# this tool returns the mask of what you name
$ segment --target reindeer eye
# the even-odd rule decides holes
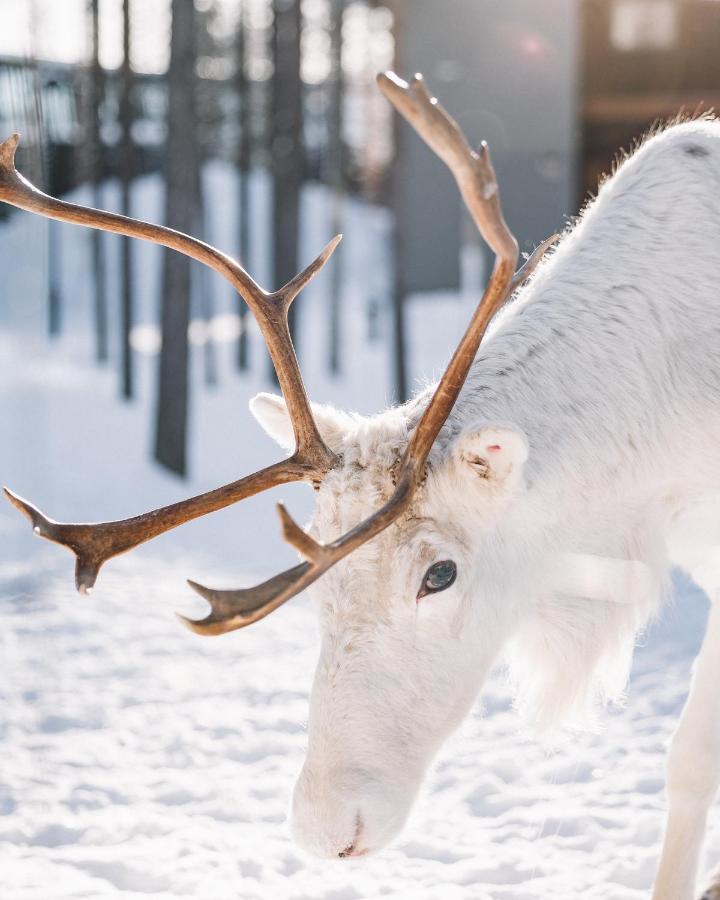
[[[417,596],[417,600],[428,594],[439,592],[445,590],[453,584],[456,578],[457,572],[456,564],[451,560],[445,560],[433,564],[427,571],[424,577],[423,582]]]

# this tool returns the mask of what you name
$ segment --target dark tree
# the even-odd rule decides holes
[[[62,311],[61,278],[60,272],[62,255],[60,245],[61,234],[56,222],[49,221],[47,228],[48,303],[48,333],[50,337],[56,337],[60,335],[62,328]]]
[[[246,9],[246,0],[240,0],[236,36],[236,92],[239,104],[239,119],[237,159],[239,191],[238,204],[238,244],[241,264],[247,268],[249,264],[250,201],[250,177],[252,150],[250,82],[247,77],[247,60],[249,45],[248,37],[249,19]],[[240,298],[239,314],[240,320],[240,330],[237,349],[237,364],[239,369],[244,370],[249,367],[247,326],[248,322],[248,308]]]
[[[103,176],[103,158],[100,129],[101,117],[101,108],[104,97],[104,73],[99,61],[99,0],[90,0],[89,7],[91,43],[91,59],[87,108],[87,150],[90,180],[93,194],[92,205],[97,208],[103,208],[102,184]],[[100,230],[91,229],[93,302],[95,338],[95,350],[97,362],[105,362],[108,357],[108,335],[106,273],[103,236]]]
[[[192,296],[199,298],[200,315],[206,327],[203,349],[203,367],[205,384],[210,387],[216,386],[219,381],[216,347],[210,331],[214,309],[212,272],[207,266],[192,267]],[[205,196],[203,188],[201,164],[201,154],[198,153],[196,163],[196,187],[197,221],[192,233],[209,242],[208,225],[209,218],[205,205]]]
[[[408,397],[406,359],[405,297],[407,292],[404,274],[406,257],[401,224],[403,220],[402,197],[400,178],[400,161],[403,157],[402,150],[403,137],[407,133],[397,112],[393,117],[394,156],[390,172],[392,200],[394,216],[393,231],[393,247],[394,269],[392,304],[393,336],[392,346],[393,356],[395,398],[396,402],[403,403]],[[402,43],[402,14],[406,5],[401,0],[397,0],[393,5],[394,20],[393,25],[393,34],[395,46],[394,59],[395,72],[404,72],[404,57]]]
[[[184,232],[191,232],[198,221],[196,124],[195,79],[196,55],[196,18],[193,0],[172,0],[171,56],[168,77],[168,97],[166,225]],[[189,358],[188,333],[191,287],[190,258],[167,249],[164,255],[161,325],[162,330],[156,424],[155,459],[173,472],[184,475],[187,469],[188,370]]]
[[[224,93],[227,89],[226,84],[218,79],[197,77],[195,81],[194,102],[196,157],[195,163],[197,218],[191,233],[209,242],[212,218],[206,204],[202,170],[203,160],[214,155],[222,156],[224,151],[223,128],[226,118]],[[198,72],[204,67],[212,69],[217,64],[232,63],[234,50],[232,35],[228,35],[222,19],[222,3],[218,0],[205,0],[195,12],[195,56]],[[219,383],[217,347],[210,330],[215,308],[215,283],[211,270],[203,266],[192,267],[191,314],[196,312],[206,326],[202,349],[202,366],[205,384],[212,387]]]
[[[131,215],[131,189],[134,172],[134,149],[132,135],[133,111],[133,75],[130,56],[131,44],[130,0],[123,0],[123,58],[121,70],[121,86],[119,112],[119,121],[121,132],[120,159],[121,210],[124,215]],[[133,363],[130,336],[133,320],[132,252],[130,238],[121,237],[121,393],[124,399],[132,398],[134,392]]]
[[[304,167],[302,132],[302,86],[300,70],[301,6],[300,0],[273,0],[274,20],[272,38],[273,73],[271,111],[271,147],[273,246],[273,284],[276,289],[288,282],[298,271],[298,249],[300,196]],[[295,333],[297,303],[290,310],[290,330]],[[271,367],[271,376],[276,377]]]
[[[345,0],[330,0],[330,60],[331,64],[329,80],[328,121],[327,180],[332,192],[331,201],[331,231],[333,235],[342,232],[344,200],[343,118],[342,20]],[[335,253],[331,262],[329,333],[329,352],[328,363],[331,374],[340,373],[341,345],[342,269],[343,249],[341,245]]]
[[[30,77],[23,94],[24,113],[28,127],[34,137],[29,161],[30,165],[29,169],[32,180],[46,190],[53,191],[52,176],[55,160],[55,147],[47,139],[43,109],[43,92],[44,86],[37,59],[27,59],[27,70]],[[60,256],[59,246],[60,234],[58,224],[50,220],[47,224],[47,316],[48,336],[53,337],[60,335],[62,322],[62,303],[60,283]]]

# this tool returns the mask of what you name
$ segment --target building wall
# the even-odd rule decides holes
[[[399,16],[398,68],[404,77],[422,70],[430,87],[462,127],[473,145],[484,139],[489,144],[500,183],[503,205],[508,222],[526,252],[555,230],[562,229],[566,216],[577,212],[576,179],[578,137],[577,130],[578,64],[578,0],[404,0]],[[456,187],[447,170],[404,124],[399,133],[398,211],[403,237],[403,280],[408,291],[459,287],[459,248],[466,229]]]
[[[720,3],[705,0],[602,0],[581,0],[581,44],[583,99],[580,112],[583,141],[583,153],[582,192],[596,192],[599,177],[610,170],[619,148],[627,149],[655,123],[670,120],[681,111],[691,114],[720,109]]]

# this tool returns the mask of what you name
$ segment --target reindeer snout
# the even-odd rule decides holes
[[[328,773],[314,771],[305,766],[294,790],[291,823],[291,829],[294,841],[307,852],[322,858],[344,858],[352,856],[360,851],[359,839],[362,829],[362,820],[354,793],[350,788],[351,779],[347,773],[337,772],[332,776]]]
[[[407,811],[403,806],[392,801],[392,790],[389,795],[382,782],[368,773],[352,768],[331,770],[315,769],[306,764],[297,781],[293,797],[291,820],[291,831],[295,843],[310,854],[323,858],[354,858],[372,853],[388,843],[402,827]]]

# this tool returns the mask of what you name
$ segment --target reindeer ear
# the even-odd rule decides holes
[[[476,479],[481,483],[498,487],[513,487],[521,481],[523,466],[528,456],[528,443],[525,434],[512,426],[488,425],[462,433],[453,446],[453,457],[461,473],[468,477]]]
[[[249,401],[249,405],[251,413],[268,435],[272,438],[284,449],[290,451],[295,448],[295,440],[291,422],[285,401],[281,396],[267,393],[259,393]],[[314,418],[321,436],[331,450],[339,450],[346,435],[353,423],[352,416],[331,406],[311,403]]]

